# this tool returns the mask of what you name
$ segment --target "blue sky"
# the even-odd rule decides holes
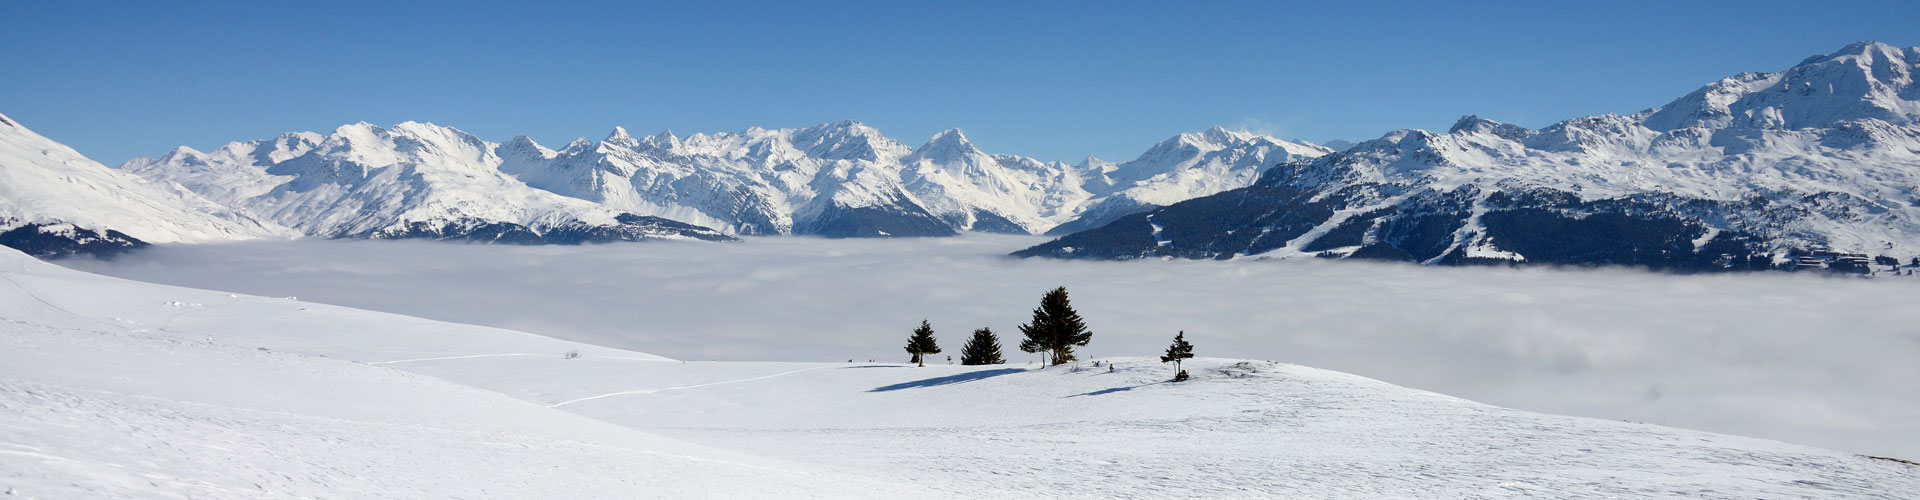
[[[1459,2],[1216,3],[1212,2],[767,2],[583,3],[323,2],[11,2],[0,3],[0,112],[109,165],[186,145],[205,150],[229,142],[363,121],[384,125],[411,120],[455,126],[495,142],[523,133],[553,147],[578,137],[601,138],[616,124],[638,133],[737,131],[751,126],[796,127],[843,119],[860,120],[914,146],[945,128],[961,128],[985,150],[1073,162],[1088,154],[1128,160],[1163,138],[1217,124],[1306,140],[1370,139],[1397,128],[1443,129],[1466,113],[1536,128],[1569,117],[1656,107],[1718,78],[1745,71],[1777,71],[1859,39],[1920,46],[1920,2]]]

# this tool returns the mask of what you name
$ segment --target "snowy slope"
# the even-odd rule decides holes
[[[1219,128],[1169,139],[1136,160],[1121,164],[1093,162],[1076,165],[981,152],[959,130],[944,131],[916,149],[858,122],[845,121],[793,129],[750,129],[735,133],[695,134],[682,138],[669,131],[636,138],[620,127],[600,141],[580,139],[555,151],[523,136],[495,145],[447,127],[406,123],[387,129],[357,123],[328,134],[292,133],[273,140],[234,143],[208,154],[181,148],[159,158],[134,160],[121,168],[151,178],[178,182],[210,198],[238,205],[315,234],[334,236],[385,235],[423,221],[435,226],[449,220],[503,221],[535,227],[558,211],[576,214],[598,210],[654,216],[717,228],[732,234],[808,234],[830,236],[944,236],[959,231],[1040,233],[1091,215],[1100,220],[1252,183],[1260,168],[1328,153],[1324,148]],[[556,203],[545,192],[590,203]]]
[[[9,232],[1,237],[10,246],[39,248],[35,255],[85,254],[92,243],[121,246],[149,243],[194,242],[292,236],[291,230],[269,222],[261,222],[163,182],[154,182],[108,168],[63,145],[39,135],[0,114],[0,231]]]
[[[687,363],[488,328],[463,326],[307,303],[129,282],[66,270],[0,252],[0,343],[0,359],[0,480],[27,498],[116,497],[707,497],[1246,497],[1538,497],[1901,498],[1920,494],[1920,467],[1815,448],[1642,424],[1553,416],[1504,409],[1332,372],[1263,361],[1200,359],[1188,363],[1194,382],[1164,384],[1171,369],[1146,358],[1116,358],[1118,370],[1011,366],[911,368],[897,363]]]
[[[1213,200],[1197,200],[1153,217],[1164,233],[1178,236],[1165,246],[1147,236],[1152,225],[1142,218],[1109,231],[1037,247],[1029,255],[1121,257],[1151,255],[1206,257],[1258,254],[1289,256],[1321,254],[1445,263],[1486,259],[1573,263],[1613,262],[1689,267],[1718,257],[1828,249],[1905,258],[1920,255],[1920,87],[1914,84],[1920,50],[1863,42],[1776,73],[1738,75],[1716,82],[1664,106],[1634,114],[1582,117],[1534,130],[1469,116],[1444,133],[1405,129],[1313,161],[1284,164],[1266,172],[1258,186]],[[1228,198],[1266,201],[1229,209]]]
[[[708,229],[646,217],[534,189],[499,170],[503,161],[493,144],[448,127],[408,122],[387,129],[364,123],[343,126],[328,135],[294,132],[272,140],[232,143],[209,154],[181,147],[158,159],[136,159],[120,168],[147,178],[181,185],[219,202],[319,237],[388,238],[420,237],[522,243],[564,243],[661,238],[725,239]]]
[[[520,333],[268,298],[240,296],[122,281],[75,273],[0,248],[0,409],[0,487],[15,498],[599,498],[786,497],[840,498],[907,494],[905,489],[862,478],[824,474],[795,463],[753,457],[644,433],[401,370],[410,359],[500,353],[557,358],[573,349],[609,363],[664,364],[663,358],[563,342]]]

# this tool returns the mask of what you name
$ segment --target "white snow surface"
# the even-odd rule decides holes
[[[331,134],[291,133],[272,140],[233,143],[208,154],[182,147],[160,158],[132,160],[120,168],[148,178],[176,182],[211,198],[251,210],[316,235],[360,234],[400,222],[471,217],[523,223],[557,212],[590,214],[611,210],[664,217],[741,234],[794,234],[831,208],[891,207],[906,199],[961,230],[972,229],[982,213],[1008,220],[1025,232],[1038,234],[1110,200],[1130,200],[1115,206],[1170,203],[1251,184],[1261,170],[1281,161],[1316,157],[1329,151],[1322,147],[1218,128],[1168,139],[1132,162],[1073,165],[981,152],[958,130],[943,131],[917,150],[858,122],[843,121],[796,129],[761,129],[680,137],[669,131],[637,139],[618,127],[600,142],[581,139],[555,151],[522,136],[495,145],[452,128],[409,122],[385,129],[361,123],[342,127]]]
[[[1909,307],[1920,294],[1907,279],[1830,279],[1804,273],[1674,275],[1618,270],[1444,268],[1312,259],[1293,261],[1062,261],[1006,258],[1006,252],[1038,243],[1038,237],[972,234],[954,238],[874,240],[768,237],[727,245],[684,244],[533,247],[378,241],[305,241],[157,247],[106,261],[64,259],[63,266],[138,280],[278,296],[517,330],[690,360],[823,361],[903,359],[896,337],[928,318],[950,352],[975,327],[1015,335],[1042,291],[1065,285],[1095,336],[1089,356],[1157,354],[1176,330],[1203,344],[1199,354],[1283,360],[1529,411],[1646,422],[1909,459],[1920,457],[1920,380],[1920,309]],[[1032,357],[1008,350],[1010,360]]]
[[[426,363],[511,357],[561,358],[573,350],[602,363],[667,364],[665,358],[565,342],[512,331],[436,322],[275,298],[245,296],[128,282],[67,271],[0,248],[0,416],[0,487],[14,498],[598,498],[783,497],[843,498],[918,494],[948,496],[862,478],[823,472],[817,467],[721,450],[598,421],[440,379],[394,369]]]
[[[1430,189],[1445,192],[1472,186],[1484,196],[1503,190],[1543,188],[1569,192],[1588,200],[1655,194],[1718,202],[1765,203],[1743,217],[1705,216],[1715,230],[1744,229],[1767,237],[1780,249],[1826,248],[1879,255],[1920,256],[1920,121],[1920,85],[1914,82],[1920,68],[1920,48],[1900,48],[1876,42],[1860,42],[1826,55],[1814,56],[1781,73],[1745,73],[1713,83],[1668,104],[1626,116],[1610,114],[1570,119],[1535,131],[1468,115],[1445,133],[1403,129],[1360,144],[1316,164],[1320,168],[1288,183],[1331,193],[1351,184],[1379,183],[1411,190]]]
[[[0,479],[24,498],[258,498],[344,496],[373,498],[888,497],[1153,497],[1477,498],[1490,497],[1908,498],[1920,494],[1920,467],[1799,445],[1634,423],[1556,416],[1500,408],[1345,374],[1268,361],[1201,358],[1186,363],[1195,380],[1167,384],[1172,369],[1146,357],[1104,358],[1118,367],[938,366],[919,368],[889,363],[677,362],[643,354],[570,343],[504,330],[450,324],[308,303],[123,281],[54,267],[0,249],[0,343]]]
[[[0,231],[30,223],[67,224],[93,230],[116,230],[149,243],[194,242],[293,236],[292,230],[225,208],[167,182],[156,182],[108,168],[59,143],[37,134],[0,114]]]

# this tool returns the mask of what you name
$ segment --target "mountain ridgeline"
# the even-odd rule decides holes
[[[959,130],[944,131],[915,148],[857,122],[710,134],[633,136],[620,127],[600,141],[581,139],[554,150],[523,136],[495,144],[450,127],[408,121],[388,128],[358,122],[327,133],[297,132],[201,152],[185,147],[109,169],[0,115],[0,243],[40,256],[109,255],[155,244],[273,238],[415,238],[517,244],[569,244],[670,239],[723,241],[746,235],[881,237],[949,236],[965,231],[1060,236],[1014,255],[1090,259],[1292,257],[1379,259],[1444,265],[1483,263],[1611,264],[1675,270],[1758,269],[1811,265],[1852,270],[1920,257],[1920,50],[1862,41],[1777,73],[1747,73],[1720,80],[1663,106],[1624,116],[1610,114],[1572,119],[1534,130],[1468,115],[1444,133],[1402,129],[1370,141],[1330,148],[1217,127],[1160,141],[1131,162],[1113,163],[1090,157],[1077,165],[981,151]]]
[[[1630,266],[1682,271],[1757,269],[1803,266],[1858,270],[1874,255],[1877,266],[1920,256],[1920,85],[1920,50],[1863,41],[1778,73],[1749,73],[1723,79],[1668,104],[1629,115],[1602,115],[1572,119],[1534,130],[1468,115],[1444,133],[1403,129],[1325,156],[1281,163],[1265,170],[1254,184],[1122,217],[1110,223],[1014,253],[1018,256],[1105,259],[1165,258],[1224,259],[1248,256],[1372,259],[1437,264],[1526,263]]]
[[[1253,183],[1258,171],[1275,163],[1325,154],[1324,148],[1219,128],[1166,140],[1135,161],[1115,165],[1093,159],[1079,166],[981,152],[958,130],[943,131],[916,149],[857,122],[845,121],[805,128],[678,136],[670,132],[635,138],[619,127],[602,141],[578,140],[556,151],[523,136],[495,145],[450,127],[408,122],[387,129],[362,123],[342,127],[330,134],[292,133],[270,140],[233,143],[207,154],[182,147],[158,159],[137,159],[120,168],[147,179],[178,184],[200,195],[247,210],[307,234],[328,237],[459,237],[463,239],[553,241],[550,231],[568,225],[601,228],[622,214],[651,216],[732,235],[814,235],[830,237],[949,236],[965,231],[1029,234],[1043,232],[1084,215],[1144,209]]]

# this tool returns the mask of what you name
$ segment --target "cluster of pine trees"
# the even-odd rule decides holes
[[[1049,360],[1048,365],[1056,365],[1074,361],[1073,347],[1089,345],[1092,333],[1070,304],[1065,287],[1058,287],[1043,296],[1039,307],[1034,310],[1032,321],[1018,327],[1025,337],[1018,346],[1024,352],[1045,354]],[[989,327],[974,330],[973,335],[962,349],[962,365],[1004,364],[998,337]],[[905,350],[912,356],[910,361],[924,367],[924,356],[941,352],[929,322],[925,319],[911,334]]]
[[[1032,311],[1032,317],[1029,322],[1018,327],[1024,337],[1018,346],[1022,352],[1042,354],[1047,361],[1042,366],[1059,365],[1075,361],[1074,348],[1089,345],[1092,334],[1081,317],[1071,306],[1065,287],[1058,287],[1042,295],[1040,305]],[[983,327],[975,330],[964,346],[961,355],[961,365],[1003,364],[1000,340],[990,328]],[[929,321],[924,318],[919,327],[912,331],[905,349],[911,356],[910,362],[924,367],[925,356],[942,352]],[[1185,381],[1189,376],[1180,366],[1180,361],[1193,357],[1191,344],[1186,341],[1182,330],[1160,360],[1175,363],[1177,372],[1174,381]]]

